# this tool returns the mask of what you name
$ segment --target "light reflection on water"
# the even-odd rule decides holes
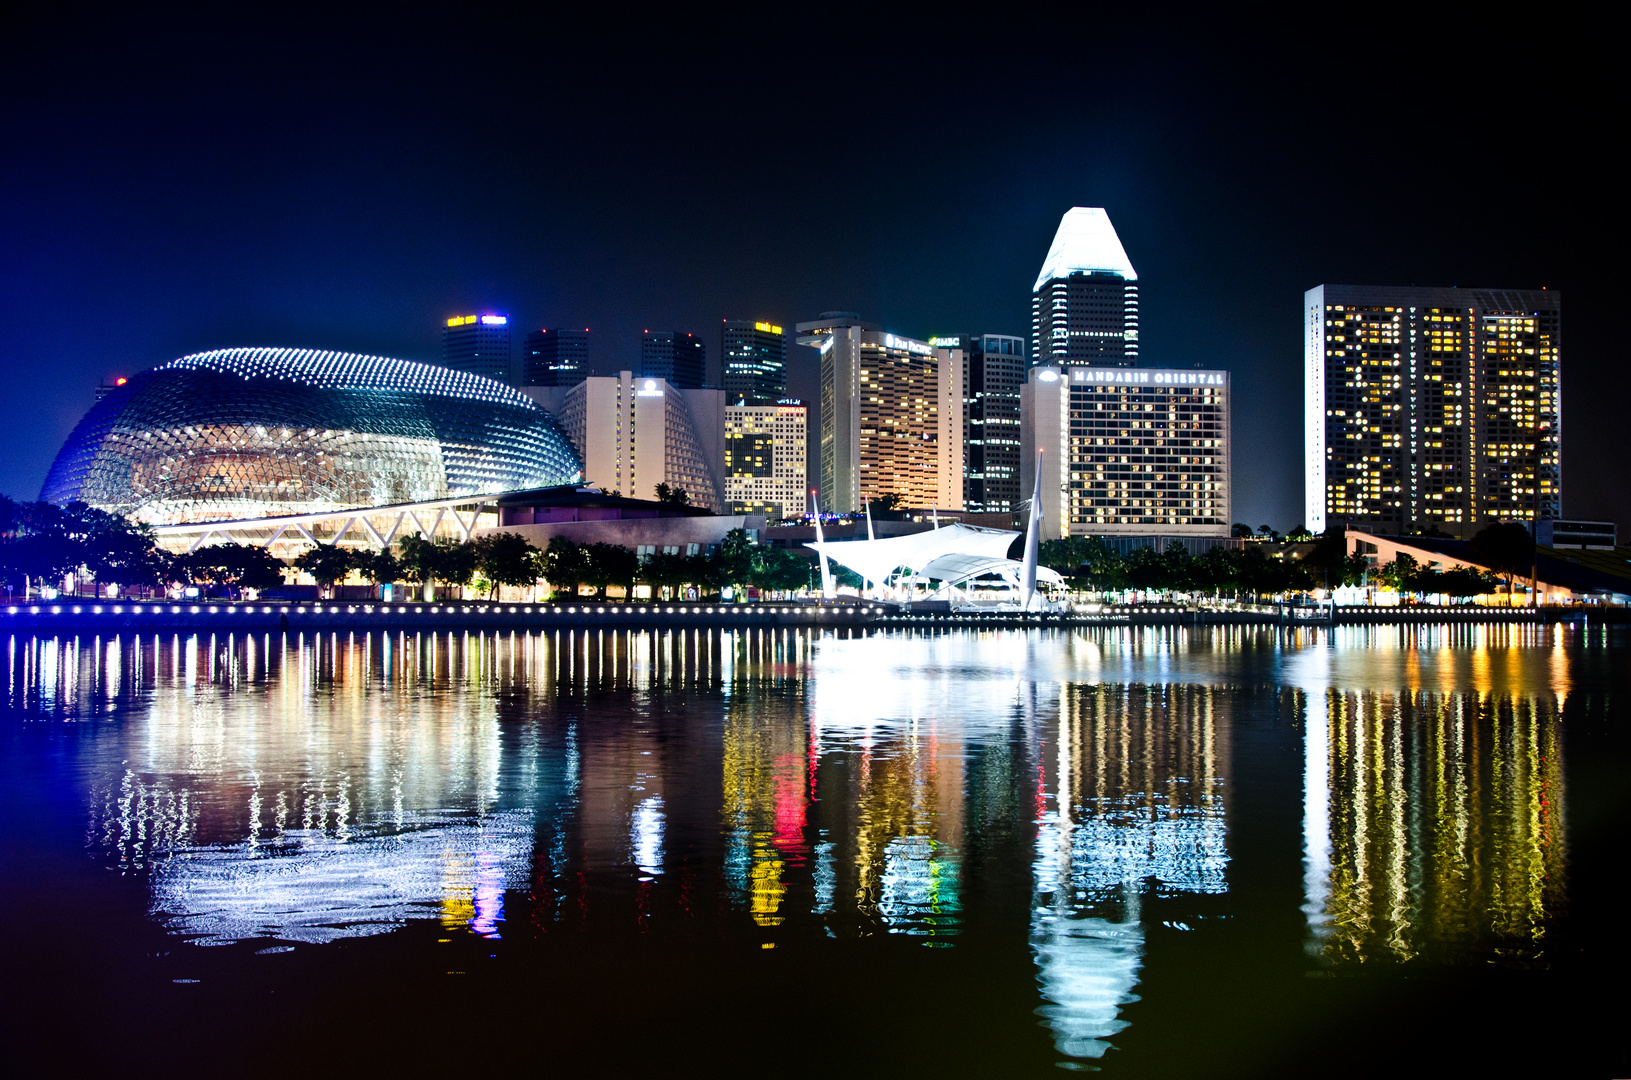
[[[114,870],[147,875],[154,919],[200,945],[263,937],[309,943],[384,933],[417,918],[486,937],[558,933],[635,916],[640,928],[724,920],[719,934],[762,938],[896,936],[943,948],[1012,915],[1024,923],[1036,976],[1036,1009],[1057,1052],[1073,1060],[1101,1058],[1127,1025],[1147,957],[1149,897],[1223,897],[1230,887],[1233,730],[1250,691],[1254,722],[1263,709],[1303,730],[1303,905],[1313,963],[1333,971],[1370,963],[1545,962],[1548,930],[1567,897],[1560,719],[1584,631],[1521,626],[1400,629],[807,634],[795,631],[589,632],[9,638],[5,652],[7,707],[27,719],[100,725],[83,742],[88,848]],[[1008,878],[1024,883],[1012,912],[998,896]]]

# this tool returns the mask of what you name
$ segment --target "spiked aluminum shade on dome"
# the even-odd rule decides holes
[[[239,348],[189,355],[138,373],[92,408],[74,429],[49,473],[40,498],[59,503],[77,500],[158,525],[323,512],[462,497],[575,482],[581,478],[581,461],[550,415],[509,386],[469,373],[399,359],[315,350]]]
[[[1114,274],[1128,281],[1137,281],[1137,275],[1105,210],[1101,208],[1077,207],[1065,212],[1033,290],[1038,290],[1050,280],[1067,277],[1074,272],[1101,272]]]

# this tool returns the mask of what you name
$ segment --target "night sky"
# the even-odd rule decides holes
[[[238,345],[300,345],[435,360],[444,318],[467,311],[507,311],[515,328],[590,326],[598,370],[635,366],[643,327],[706,332],[714,368],[722,317],[793,323],[843,308],[909,336],[978,331],[1029,335],[1029,291],[1062,213],[1073,205],[1106,207],[1140,276],[1142,363],[1224,368],[1235,373],[1235,519],[1285,529],[1302,521],[1300,295],[1318,283],[1542,287],[1564,291],[1564,513],[1631,524],[1622,419],[1631,390],[1620,319],[1626,109],[1605,30],[1535,7],[1503,26],[1471,8],[1443,21],[1365,7],[1336,20],[1183,15],[1119,22],[1085,6],[1028,23],[884,21],[872,10],[827,8],[717,19],[679,8],[661,17],[620,10],[604,22],[516,21],[466,4],[433,17],[266,6],[261,22],[235,14],[152,15],[13,5],[0,33],[0,313],[7,421],[0,428],[0,493],[33,499],[57,450],[103,380],[197,350]],[[814,396],[815,353],[794,348],[792,391]]]

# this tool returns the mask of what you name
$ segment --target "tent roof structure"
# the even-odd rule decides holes
[[[932,560],[922,571],[923,576],[941,581],[943,587],[951,587],[985,575],[997,574],[1017,588],[1023,567],[1023,562],[1006,558],[964,554],[947,554]],[[1038,565],[1037,580],[1063,586],[1063,577],[1050,568]]]
[[[972,526],[957,522],[936,529],[907,535],[862,541],[817,541],[804,545],[830,558],[871,582],[882,583],[898,568],[904,566],[919,574],[933,561],[943,556],[956,554],[981,556],[1003,562],[1017,532]]]

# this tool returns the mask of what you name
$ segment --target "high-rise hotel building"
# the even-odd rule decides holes
[[[1050,539],[1071,535],[1225,537],[1230,531],[1230,379],[1227,371],[1046,365],[1032,368],[1022,391],[1022,485],[1029,492],[1038,468],[1042,468],[1043,537]]]
[[[960,365],[963,427],[962,510],[986,513],[1009,513],[1018,509],[1022,500],[1020,478],[1020,390],[1025,381],[1027,362],[1026,340],[1022,337],[992,334],[965,334],[930,338],[928,342],[939,350],[949,351],[954,362]]]
[[[523,392],[553,414],[583,461],[585,482],[631,497],[651,500],[659,483],[685,490],[691,505],[723,513],[724,505],[719,479],[723,472],[725,447],[724,393],[717,389],[681,389],[660,378],[638,377],[628,370],[615,376],[587,377],[571,387],[528,386]]]
[[[1336,524],[1389,535],[1434,529],[1465,538],[1490,522],[1561,519],[1560,295],[1556,291],[1322,285],[1305,293],[1305,502],[1307,527],[1317,532]]]
[[[808,501],[806,458],[807,410],[802,402],[788,399],[770,405],[732,404],[725,405],[724,492],[727,512],[764,514],[773,519],[803,514]]]
[[[902,507],[962,509],[962,369],[950,350],[880,330],[851,312],[826,312],[817,320],[797,324],[798,344],[816,347],[820,353],[820,493],[822,510],[845,513],[863,509],[868,502],[892,494]]]
[[[1138,355],[1138,277],[1104,209],[1077,207],[1068,211],[1063,217],[1032,292],[1033,321],[1032,364],[1136,367]]]
[[[787,340],[781,326],[762,321],[725,320],[722,326],[721,349],[721,383],[731,404],[772,405],[786,396],[786,360]]]
[[[449,317],[443,330],[442,347],[442,364],[447,367],[470,372],[503,382],[511,380],[511,336],[507,316],[494,314]]]

